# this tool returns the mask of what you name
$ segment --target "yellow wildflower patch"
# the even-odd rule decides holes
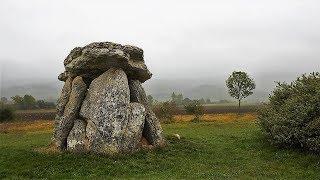
[[[201,120],[209,122],[217,121],[220,122],[224,122],[241,121],[254,121],[257,117],[258,116],[254,113],[248,113],[237,115],[239,114],[233,113],[228,113],[226,114],[206,114],[201,117]],[[186,122],[190,121],[195,118],[194,117],[193,115],[175,115],[174,118],[174,122]]]
[[[0,124],[0,133],[20,132],[26,132],[45,131],[52,131],[54,121],[46,120],[36,120],[38,121],[22,122],[16,122],[4,123]]]
[[[24,132],[35,132],[39,131],[44,132],[42,131],[48,132],[52,131],[54,125],[54,121],[50,120],[35,120],[37,121],[20,122],[16,122],[4,123],[0,124],[0,133]],[[257,117],[257,115],[253,113],[247,113],[239,115],[235,113],[228,113],[226,114],[205,114],[205,115],[201,117],[201,120],[208,122],[224,122],[243,121],[254,121]],[[195,117],[192,115],[175,115],[174,118],[174,122],[186,122],[190,121]]]

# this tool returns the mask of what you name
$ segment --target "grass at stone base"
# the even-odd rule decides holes
[[[219,179],[228,178],[240,178],[244,179],[253,178],[308,179],[318,179],[320,176],[320,156],[297,150],[278,149],[266,143],[255,121],[241,121],[220,121],[197,123],[192,123],[188,122],[182,123],[164,124],[163,127],[170,143],[168,147],[152,151],[145,151],[126,156],[111,157],[89,154],[74,154],[70,153],[54,154],[43,154],[33,150],[36,148],[46,146],[50,140],[51,132],[46,130],[42,131],[22,132],[24,131],[0,133],[0,178],[74,178],[78,179],[85,178],[152,178],[165,179],[169,178],[173,179],[180,178],[192,179],[207,178]],[[170,138],[172,133],[177,133],[182,137],[180,141]]]

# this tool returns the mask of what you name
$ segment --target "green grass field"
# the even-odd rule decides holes
[[[194,179],[211,178],[215,179],[234,178],[246,179],[251,178],[265,179],[269,178],[288,179],[320,179],[320,156],[315,155],[297,150],[292,150],[278,149],[265,142],[258,127],[254,121],[235,121],[231,122],[182,123],[168,124],[162,125],[170,143],[165,149],[141,152],[128,156],[109,157],[90,154],[79,155],[70,153],[56,154],[43,154],[33,150],[36,148],[45,146],[50,142],[51,132],[40,132],[0,133],[0,178],[48,178],[52,179],[61,178],[131,178],[150,178],[165,179],[169,178],[174,179],[179,178]],[[182,138],[180,141],[169,137],[173,133],[178,133]]]

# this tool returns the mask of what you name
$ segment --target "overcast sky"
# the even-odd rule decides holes
[[[110,41],[119,43],[136,45],[144,49],[146,63],[154,75],[154,79],[166,79],[226,77],[232,70],[245,70],[253,76],[268,74],[281,74],[286,73],[296,75],[308,72],[319,71],[320,61],[320,0],[267,0],[263,1],[245,0],[222,0],[218,1],[210,0],[206,1],[198,0],[191,1],[183,0],[160,0],[156,1],[148,0],[143,1],[137,0],[88,1],[46,0],[0,0],[0,54],[2,82],[19,83],[28,79],[42,80],[55,79],[59,73],[63,71],[63,61],[73,47],[82,46],[95,41]]]

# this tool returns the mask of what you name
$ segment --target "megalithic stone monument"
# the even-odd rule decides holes
[[[67,150],[75,152],[91,152],[102,153],[111,155],[121,153],[127,153],[136,151],[140,149],[143,143],[147,142],[148,146],[157,147],[161,147],[165,145],[165,140],[160,123],[148,103],[142,83],[151,78],[151,74],[144,62],[143,50],[135,46],[123,45],[110,42],[96,42],[82,47],[77,47],[73,49],[64,61],[65,71],[59,75],[58,79],[65,82],[57,106],[57,113],[55,121],[55,127],[51,145],[55,148],[62,151]]]

